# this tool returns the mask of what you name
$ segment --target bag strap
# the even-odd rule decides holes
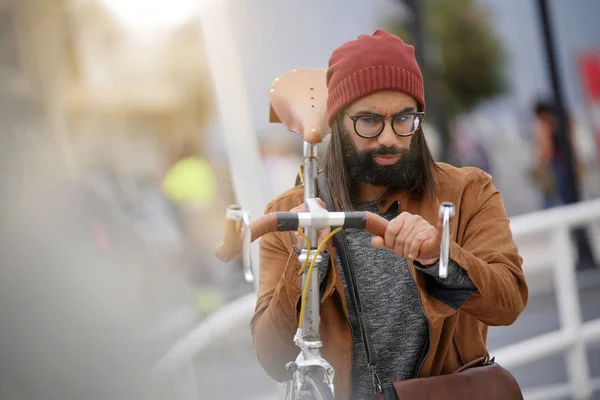
[[[340,259],[341,266],[347,282],[349,296],[359,323],[363,345],[366,353],[367,365],[372,375],[375,388],[377,393],[383,394],[381,382],[377,374],[376,369],[377,360],[376,356],[366,323],[363,317],[363,309],[359,294],[353,261],[349,255],[349,248],[346,233],[342,230],[333,236],[334,244],[338,255]],[[323,172],[318,175],[318,184],[320,196],[325,203],[329,211],[336,211],[334,203]]]

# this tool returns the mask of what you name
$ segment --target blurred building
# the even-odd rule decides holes
[[[189,226],[203,227],[207,248],[219,239],[224,211],[233,195],[224,161],[208,158],[205,148],[213,114],[211,88],[199,23],[195,18],[182,19],[165,27],[132,26],[103,2],[92,0],[1,0],[0,5],[0,173],[3,190],[2,219],[2,284],[0,390],[1,399],[148,398],[131,393],[152,390],[133,381],[120,391],[118,376],[145,379],[151,364],[178,337],[193,327],[200,317],[196,304],[194,272],[205,265],[188,253],[195,248]],[[161,183],[172,166],[187,156],[196,156],[213,166],[221,202],[214,202],[200,213],[180,213],[163,192]],[[252,287],[239,285],[243,276],[234,264],[221,270],[240,277],[231,283],[247,293]],[[72,377],[72,390],[63,374]]]

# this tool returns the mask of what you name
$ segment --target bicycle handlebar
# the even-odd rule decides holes
[[[384,236],[389,221],[378,215],[367,211],[365,212],[328,212],[326,218],[313,218],[309,212],[294,213],[290,212],[275,212],[264,215],[252,222],[249,226],[250,237],[249,243],[266,234],[277,231],[295,231],[303,227],[312,227],[318,229],[329,227],[337,227],[362,229],[378,236]],[[228,262],[240,253],[243,248],[243,237],[240,231],[243,212],[236,205],[228,207],[226,219],[224,241],[216,248],[216,255],[221,261]]]
[[[250,243],[266,234],[277,231],[295,231],[303,227],[311,227],[317,229],[329,227],[355,228],[365,230],[377,236],[384,237],[389,222],[384,218],[371,212],[330,212],[326,211],[317,213],[303,212],[298,213],[286,212],[275,212],[264,215],[250,223],[248,213],[241,210],[239,206],[233,205],[228,208],[226,217],[224,241],[217,247],[215,255],[222,261],[228,262],[243,251],[244,255],[244,270],[247,281],[252,282],[254,278],[251,265]],[[447,273],[449,258],[450,232],[449,228],[450,220],[455,214],[454,204],[445,202],[440,205],[439,211],[441,234],[441,243],[430,242],[426,247],[431,245],[440,246],[439,277],[443,279],[447,278]],[[431,249],[422,249],[426,252]]]

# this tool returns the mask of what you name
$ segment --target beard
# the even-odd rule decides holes
[[[340,137],[344,163],[352,183],[363,182],[371,185],[384,187],[391,189],[407,190],[411,192],[419,191],[423,182],[424,168],[420,146],[413,139],[409,149],[392,146],[392,147],[381,146],[377,148],[359,151],[356,147],[346,130],[342,129]],[[392,165],[381,165],[375,161],[374,156],[399,155],[400,159]]]

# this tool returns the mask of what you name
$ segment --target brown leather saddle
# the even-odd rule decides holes
[[[287,129],[300,135],[304,141],[312,143],[320,143],[325,136],[331,132],[327,120],[326,106],[327,98],[326,69],[294,69],[278,77],[272,82],[269,93],[270,103],[270,123],[282,122]]]

